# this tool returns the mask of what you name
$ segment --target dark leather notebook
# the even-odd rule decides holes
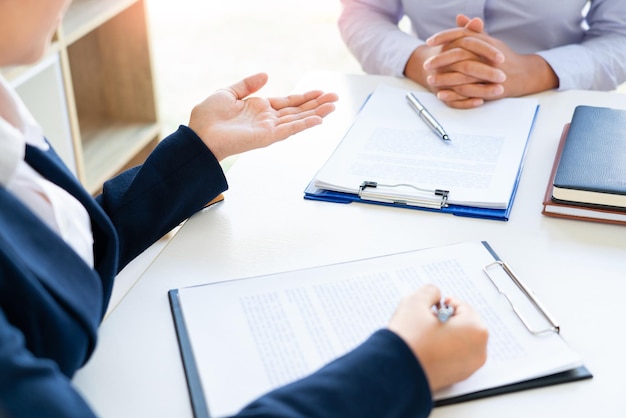
[[[626,208],[626,110],[589,106],[577,106],[572,118],[554,180],[553,198],[561,201],[609,206]]]

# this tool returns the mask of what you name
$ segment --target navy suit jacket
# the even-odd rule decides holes
[[[90,417],[94,413],[71,385],[71,377],[89,358],[96,344],[98,328],[109,300],[115,275],[130,261],[157,240],[226,189],[227,184],[219,163],[193,131],[183,126],[161,142],[142,165],[126,171],[103,185],[103,193],[94,199],[79,183],[52,149],[45,151],[27,145],[25,161],[43,176],[66,190],[82,203],[90,215],[94,240],[94,268],[90,268],[62,239],[8,191],[0,186],[0,417]],[[327,417],[375,417],[426,416],[430,412],[431,400],[427,382],[418,361],[403,341],[390,331],[381,330],[355,350],[308,377],[263,396],[241,411],[240,416]]]

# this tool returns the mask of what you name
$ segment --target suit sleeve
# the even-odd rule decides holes
[[[428,382],[419,362],[404,341],[394,333],[388,330],[379,330],[361,345],[344,356],[330,363],[312,375],[273,391],[246,406],[237,416],[242,417],[342,418],[425,417],[429,415],[432,408],[432,401]]]
[[[7,320],[4,312],[0,308],[0,374],[0,417],[5,418],[22,417],[79,418],[87,418],[95,416],[89,407],[72,386],[68,378],[59,371],[57,366],[53,361],[43,358],[34,357],[26,348],[21,332],[10,324]]]
[[[127,170],[104,184],[102,194],[96,198],[112,221],[118,234],[120,243],[120,269],[149,246],[190,216],[200,210],[211,200],[227,189],[227,182],[219,162],[196,134],[187,126],[180,126],[178,130],[163,140],[140,166]]]

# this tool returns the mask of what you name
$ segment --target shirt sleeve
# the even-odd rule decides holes
[[[343,9],[338,22],[341,35],[343,40],[351,52],[361,64],[364,71],[371,74],[376,74],[398,76],[404,76],[404,69],[413,51],[425,42],[399,29],[398,24],[403,15],[403,8],[400,0],[342,0]]]
[[[626,80],[626,8],[622,0],[592,0],[586,21],[589,27],[580,43],[568,45],[538,52],[554,70],[559,79],[559,90],[575,89],[596,90],[613,90]]]
[[[427,417],[432,409],[432,400],[428,382],[419,362],[411,350],[401,338],[391,331],[385,329],[376,332],[360,346],[305,378],[271,392],[255,401],[243,409],[237,416],[242,417],[338,418]]]

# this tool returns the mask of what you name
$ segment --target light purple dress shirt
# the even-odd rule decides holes
[[[429,37],[439,31],[455,27],[456,14],[464,14],[470,17],[481,17],[485,22],[485,29],[488,34],[503,41],[516,52],[524,54],[534,53],[543,57],[559,77],[559,89],[611,90],[626,81],[626,2],[622,0],[591,0],[587,6],[587,0],[442,0],[438,1],[414,0],[342,0],[343,11],[339,21],[341,34],[348,47],[368,73],[401,76],[411,53]],[[398,24],[403,17],[409,20],[412,33],[400,30]]]

